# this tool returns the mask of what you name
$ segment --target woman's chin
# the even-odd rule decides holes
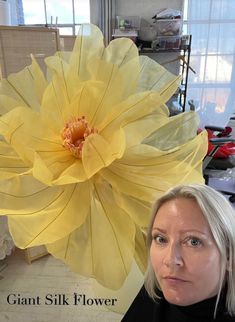
[[[194,304],[197,302],[198,302],[196,298],[195,300],[189,298],[188,294],[181,294],[176,292],[172,292],[166,291],[167,292],[163,292],[165,299],[171,304],[181,306],[186,306]]]

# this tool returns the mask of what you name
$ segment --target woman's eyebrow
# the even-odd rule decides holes
[[[181,233],[198,233],[202,235],[207,236],[207,233],[200,230],[194,229],[185,229],[178,231]]]
[[[152,231],[156,230],[162,233],[166,233],[167,231],[158,227],[154,227],[153,226]]]
[[[207,236],[207,233],[201,231],[196,229],[192,229],[190,228],[188,229],[183,229],[178,231],[181,233],[198,233],[202,235]],[[164,234],[168,233],[167,232],[167,230],[154,226],[152,229],[152,231],[158,231]]]

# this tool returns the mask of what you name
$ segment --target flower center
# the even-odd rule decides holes
[[[62,129],[61,134],[63,141],[63,147],[71,152],[73,156],[80,159],[82,155],[82,150],[85,139],[91,134],[96,133],[98,133],[98,130],[94,128],[91,128],[86,120],[85,116],[83,116],[79,118],[74,118],[70,121],[66,123],[65,127]]]

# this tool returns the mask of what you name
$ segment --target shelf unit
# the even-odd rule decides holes
[[[182,74],[181,86],[179,96],[179,103],[181,107],[182,105],[183,113],[185,110],[187,94],[188,82],[188,77],[190,66],[191,45],[192,39],[192,35],[187,35],[188,42],[182,44],[180,49],[182,53],[183,59],[181,62],[181,76]]]
[[[175,53],[176,58],[168,61],[167,63],[170,63],[179,60],[179,73],[182,77],[180,86],[178,89],[177,93],[173,96],[172,100],[177,100],[178,103],[183,113],[185,111],[187,94],[188,80],[189,69],[191,69],[190,64],[191,45],[192,39],[192,35],[182,35],[177,38],[179,41],[178,45],[168,45],[167,36],[162,37],[166,45],[165,47],[157,46],[157,44],[161,43],[161,37],[157,37],[159,38],[157,42],[155,40],[152,42],[145,42],[137,41],[137,45],[139,49],[139,54],[148,54],[171,53]],[[172,40],[172,36],[169,36],[169,39]],[[169,48],[171,47],[178,47],[176,48]]]

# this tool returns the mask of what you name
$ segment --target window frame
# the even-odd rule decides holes
[[[41,0],[43,3],[44,10],[45,24],[30,24],[24,23],[25,26],[42,26],[58,28],[72,28],[72,35],[76,35],[76,28],[80,26],[82,24],[76,22],[76,15],[75,4],[75,0],[71,0],[72,8],[72,22],[70,23],[63,23],[59,24],[58,25],[57,20],[54,24],[53,21],[48,22],[47,11],[47,0]],[[91,14],[89,14],[89,23],[91,20]],[[88,1],[90,6],[91,6],[90,2],[91,1],[87,0]],[[64,35],[68,35],[70,34],[66,34]],[[23,3],[23,0],[22,1]]]

